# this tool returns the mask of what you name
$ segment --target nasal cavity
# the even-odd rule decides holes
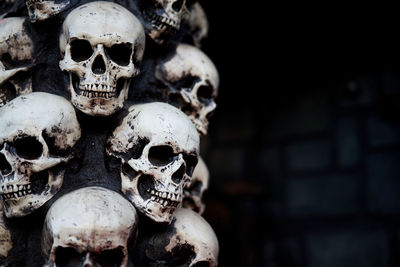
[[[106,70],[105,62],[104,61],[102,56],[100,55],[98,55],[95,59],[92,66],[92,72],[95,74],[104,74]]]
[[[182,180],[185,173],[185,169],[186,169],[184,164],[182,164],[178,170],[172,175],[172,179],[174,183],[179,184]]]

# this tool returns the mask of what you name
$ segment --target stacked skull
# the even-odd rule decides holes
[[[76,0],[60,1],[16,0],[5,3],[0,14],[0,113],[0,266],[217,266],[219,247],[214,231],[202,216],[205,209],[204,192],[208,188],[209,172],[200,152],[200,141],[208,134],[209,120],[216,107],[215,101],[219,84],[218,72],[212,61],[201,49],[201,42],[207,36],[208,24],[206,15],[199,2],[180,0],[133,0],[96,1]],[[35,244],[41,239],[41,247]]]

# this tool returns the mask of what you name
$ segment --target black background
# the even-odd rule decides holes
[[[399,18],[392,6],[311,5],[282,3],[282,4],[239,3],[216,1],[203,1],[201,3],[208,17],[210,26],[208,38],[204,42],[202,48],[211,58],[219,70],[220,82],[216,113],[210,121],[210,128],[207,143],[207,155],[211,155],[215,146],[223,142],[224,146],[235,145],[233,141],[224,141],[219,134],[224,121],[228,120],[238,125],[229,127],[231,131],[247,126],[232,118],[228,118],[230,111],[247,112],[254,115],[251,119],[264,125],[263,129],[268,129],[268,121],[266,117],[274,117],[271,113],[297,98],[321,87],[330,86],[366,73],[400,73],[400,63]],[[260,187],[241,193],[246,190],[230,192],[223,182],[214,180],[220,178],[210,169],[212,179],[207,201],[208,207],[204,215],[214,228],[220,241],[220,266],[309,266],[306,261],[300,262],[278,259],[273,265],[269,265],[264,261],[266,250],[261,247],[264,243],[263,238],[274,236],[279,231],[279,235],[286,235],[291,227],[278,227],[279,219],[257,210],[259,201],[265,201],[273,188],[265,188],[268,184],[260,169],[247,168],[238,186],[245,186],[247,180]],[[254,133],[240,145],[251,159],[251,147],[257,146],[257,139],[261,134]],[[205,158],[209,166],[215,166],[211,156]],[[247,220],[241,218],[249,214],[257,214]],[[368,222],[360,221],[357,225],[365,226]],[[247,208],[255,212],[240,213]],[[392,118],[398,116],[391,108]],[[223,213],[230,213],[224,218]],[[294,230],[299,225],[293,225]]]

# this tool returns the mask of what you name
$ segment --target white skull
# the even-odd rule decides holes
[[[172,38],[180,28],[182,18],[187,14],[186,4],[186,0],[150,0],[148,1],[144,1],[144,5],[142,8],[143,25],[144,25],[146,32],[152,40],[161,45]]]
[[[174,54],[165,56],[156,67],[155,74],[156,77],[168,91],[168,103],[178,107],[187,114],[195,125],[200,134],[204,136],[207,134],[209,122],[208,120],[211,116],[216,107],[215,99],[217,95],[219,83],[219,77],[218,72],[215,66],[208,56],[195,46],[184,44],[179,44]]]
[[[128,96],[129,85],[131,78],[139,75],[139,66],[141,62],[145,45],[145,36],[143,28],[138,19],[127,9],[115,3],[100,1],[95,1],[75,8],[64,21],[60,38],[60,50],[63,58],[59,64],[61,69],[69,73],[69,88],[72,104],[84,113],[95,116],[107,116],[112,114],[123,107],[124,102]]]
[[[183,194],[183,188],[189,185],[193,169],[197,163],[199,152],[199,136],[194,126],[186,115],[178,109],[171,105],[159,102],[135,105],[129,109],[129,113],[109,138],[107,142],[106,150],[109,155],[118,158],[121,162],[121,184],[122,191],[135,206],[141,212],[156,222],[170,222],[177,207],[181,205]]]
[[[6,222],[4,221],[3,210],[3,203],[0,202],[0,264],[3,259],[7,258],[9,251],[12,249],[13,245],[10,232],[6,225]]]
[[[70,3],[70,0],[26,0],[26,6],[28,10],[28,14],[31,22],[33,23],[37,21],[42,21],[54,16],[65,10],[69,7]]]
[[[39,208],[56,194],[62,186],[66,162],[72,158],[72,148],[81,135],[80,127],[73,107],[64,97],[41,92],[33,92],[14,99],[0,109],[0,193],[5,209],[6,217],[20,217],[28,214]]]
[[[202,267],[216,267],[218,264],[219,244],[215,232],[206,220],[194,211],[180,207],[175,213],[174,218],[171,223],[162,231],[155,231],[138,240],[136,248],[136,254],[133,258],[141,261],[138,266],[154,267],[163,266]]]
[[[184,189],[184,196],[182,204],[184,208],[190,209],[202,215],[205,209],[205,205],[202,199],[204,192],[208,189],[210,173],[205,163],[201,157],[199,157],[199,160],[193,172],[192,181],[190,187]]]
[[[64,266],[126,266],[128,259],[128,244],[135,241],[137,233],[138,216],[135,209],[130,202],[118,193],[105,188],[93,186],[79,189],[66,194],[53,203],[46,216],[45,223],[42,234],[42,252],[47,261],[45,266],[49,267]]]
[[[32,92],[32,87],[31,78],[28,72],[33,62],[33,55],[34,47],[33,42],[26,26],[25,25],[27,21],[26,18],[20,17],[11,17],[0,20],[0,106],[2,106],[9,101],[19,95]]]

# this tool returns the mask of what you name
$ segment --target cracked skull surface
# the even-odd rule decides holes
[[[194,170],[190,187],[184,189],[183,207],[190,209],[202,215],[205,209],[205,204],[202,199],[204,192],[208,189],[209,181],[209,175],[210,177],[209,171],[203,159],[199,156],[199,160]]]
[[[215,99],[217,95],[219,83],[219,75],[215,66],[208,56],[197,47],[185,44],[179,44],[173,54],[170,54],[160,60],[156,67],[155,75],[162,85],[163,88],[167,90],[167,102],[177,107],[187,114],[195,125],[197,129],[202,136],[206,135],[208,131],[209,119],[212,115],[216,107]]]
[[[45,224],[42,233],[42,253],[46,259],[46,267],[67,266],[118,266],[123,267],[127,265],[128,259],[128,245],[135,242],[138,220],[136,211],[132,204],[120,194],[105,188],[94,186],[81,188],[66,194],[61,197],[52,205],[47,214],[45,220]]]
[[[20,17],[9,17],[11,18],[0,19],[0,106],[2,106],[9,101],[19,95],[29,93],[32,91],[32,85],[30,73],[29,71],[33,64],[33,56],[34,46],[28,29],[26,25],[26,18]]]
[[[62,186],[65,168],[65,164],[72,158],[72,148],[82,134],[73,106],[65,99],[59,96],[41,92],[33,92],[14,99],[0,109],[0,193],[7,217],[19,217],[27,215],[40,207],[55,195]]]
[[[65,10],[69,7],[70,3],[70,0],[26,0],[26,5],[28,12],[29,17],[31,22],[33,23],[37,21],[42,21],[54,16]]]
[[[60,50],[62,58],[59,64],[60,68],[69,73],[69,89],[72,103],[76,108],[89,115],[96,116],[107,116],[112,114],[123,107],[124,103],[128,96],[129,85],[132,78],[139,74],[139,68],[143,55],[145,44],[145,36],[143,27],[138,19],[127,9],[115,3],[100,1],[95,1],[75,8],[64,21],[60,38]]]
[[[186,0],[150,0],[144,2],[141,13],[143,18],[143,24],[146,31],[150,38],[160,45],[171,39],[176,33],[180,29],[181,23],[182,18],[187,14],[186,4]]]
[[[120,125],[116,128],[108,139],[106,147],[107,154],[121,161],[121,187],[123,192],[138,210],[156,222],[170,222],[177,207],[181,205],[183,194],[183,188],[190,184],[192,173],[198,161],[199,149],[199,135],[189,118],[181,111],[175,107],[166,103],[154,102],[152,103],[133,105],[129,110],[129,114],[124,117]]]
[[[155,231],[137,241],[136,254],[139,255],[135,266],[141,267],[168,266],[195,267],[216,267],[218,264],[219,244],[215,232],[206,220],[198,214],[191,210],[183,208],[179,208],[175,213],[174,218],[171,223],[164,229],[160,231]]]

